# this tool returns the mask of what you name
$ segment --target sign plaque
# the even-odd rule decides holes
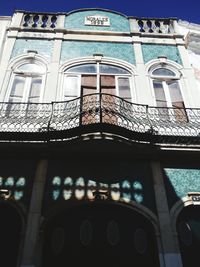
[[[107,17],[105,16],[95,15],[93,16],[86,16],[85,19],[85,25],[94,26],[110,26],[110,19]]]

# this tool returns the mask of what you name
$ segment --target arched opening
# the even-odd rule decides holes
[[[43,262],[42,267],[81,266],[102,266],[139,266],[143,267],[150,266],[159,266],[158,255],[155,234],[153,226],[145,217],[129,208],[118,205],[110,204],[106,204],[99,202],[90,204],[77,206],[66,210],[56,216],[47,223],[44,234]]]
[[[179,72],[174,68],[167,64],[157,64],[157,65],[150,68],[149,72],[151,79],[155,101],[155,105],[156,105],[161,116],[163,115],[166,119],[179,122],[187,122],[187,116],[184,103],[180,84],[181,76]]]
[[[62,68],[62,72],[60,88],[62,88],[59,98],[63,101],[69,101],[65,104],[58,104],[56,108],[60,112],[67,113],[69,117],[71,113],[80,112],[80,117],[75,121],[81,125],[99,123],[120,124],[124,115],[123,112],[132,111],[131,103],[133,99],[133,75],[130,70],[124,66],[123,67],[116,63],[111,64],[111,62],[102,62],[90,61],[87,63],[78,63],[70,67]]]
[[[8,204],[4,202],[0,202],[0,241],[1,239],[0,248],[1,246],[0,253],[0,265],[3,266],[15,267],[18,266],[20,244],[21,240],[22,222],[21,218],[19,214],[15,208]]]
[[[25,102],[32,103],[37,103],[41,102],[43,94],[44,83],[46,72],[46,67],[44,64],[37,60],[33,59],[29,59],[29,60],[19,62],[17,66],[13,69],[12,76],[10,80],[8,91],[7,95],[5,100],[10,103],[14,103],[12,102],[18,103],[22,102],[27,103]]]
[[[62,99],[66,100],[70,100],[76,97],[90,94],[101,93],[105,93],[118,96],[131,102],[131,73],[125,69],[118,66],[100,63],[92,63],[88,64],[77,65],[66,69],[64,73],[65,77],[63,92],[63,97]]]
[[[189,206],[184,208],[180,214],[179,214],[177,222],[177,229],[180,248],[183,265],[183,267],[189,267],[194,266],[198,263],[200,258],[199,254],[200,242],[200,206],[197,206],[191,205]]]

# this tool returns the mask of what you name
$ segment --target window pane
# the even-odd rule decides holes
[[[153,81],[154,90],[155,94],[156,102],[158,107],[167,107],[166,99],[165,96],[163,86],[161,81]]]
[[[101,88],[100,92],[102,93],[106,93],[115,95],[116,93],[115,80],[115,76],[107,75],[102,75],[100,79],[100,86]]]
[[[76,76],[67,76],[65,80],[64,96],[64,100],[70,100],[75,98],[78,97],[78,77]]]
[[[40,73],[44,73],[45,71],[44,67],[41,67],[43,66],[37,64],[33,64],[29,63],[30,64],[24,64],[19,67],[18,70],[23,71]]]
[[[35,102],[35,103],[39,102],[41,87],[42,82],[42,78],[40,77],[36,77],[32,78],[30,91],[29,94],[28,102]]]
[[[114,66],[104,64],[100,64],[100,73],[105,73],[120,74],[130,74],[128,71],[122,68]]]
[[[13,84],[10,95],[9,102],[20,102],[22,100],[24,91],[25,79],[24,77],[15,76]]]
[[[155,70],[152,72],[153,75],[158,76],[165,76],[174,77],[177,75],[175,73],[168,69],[164,68],[160,68]]]
[[[174,109],[174,114],[177,121],[182,122],[186,122],[188,121],[186,112],[184,108],[184,104],[181,93],[178,81],[169,81],[171,82],[167,82],[169,89],[172,105]]]
[[[96,65],[97,64],[84,64],[86,65],[81,65],[73,67],[70,68],[65,71],[68,73],[95,73],[97,72]]]
[[[172,103],[175,102],[179,102],[183,100],[182,97],[178,81],[170,81],[168,82],[167,83],[167,84],[169,88],[170,95]]]
[[[130,89],[130,85],[129,78],[118,78],[119,96],[125,99],[126,99],[130,100],[131,98]]]
[[[82,75],[81,79],[81,83],[82,95],[92,94],[96,93],[97,84],[96,75],[95,76],[93,75]]]

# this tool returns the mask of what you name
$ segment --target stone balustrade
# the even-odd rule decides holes
[[[22,23],[21,27],[22,26],[26,28],[36,28],[34,29],[43,28],[41,29],[49,28],[53,29],[56,28],[57,22],[57,16],[53,14],[37,14],[25,13],[23,17]]]

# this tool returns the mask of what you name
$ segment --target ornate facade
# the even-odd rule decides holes
[[[128,266],[193,267],[199,259],[200,235],[200,166],[199,162],[200,150],[200,67],[199,63],[200,47],[200,26],[171,18],[167,19],[129,17],[113,11],[98,9],[82,9],[66,13],[34,13],[23,11],[15,11],[13,17],[0,17],[0,209],[1,215],[0,228],[3,247],[0,254],[3,266],[14,267],[47,267],[77,266],[81,264],[85,266]]]

